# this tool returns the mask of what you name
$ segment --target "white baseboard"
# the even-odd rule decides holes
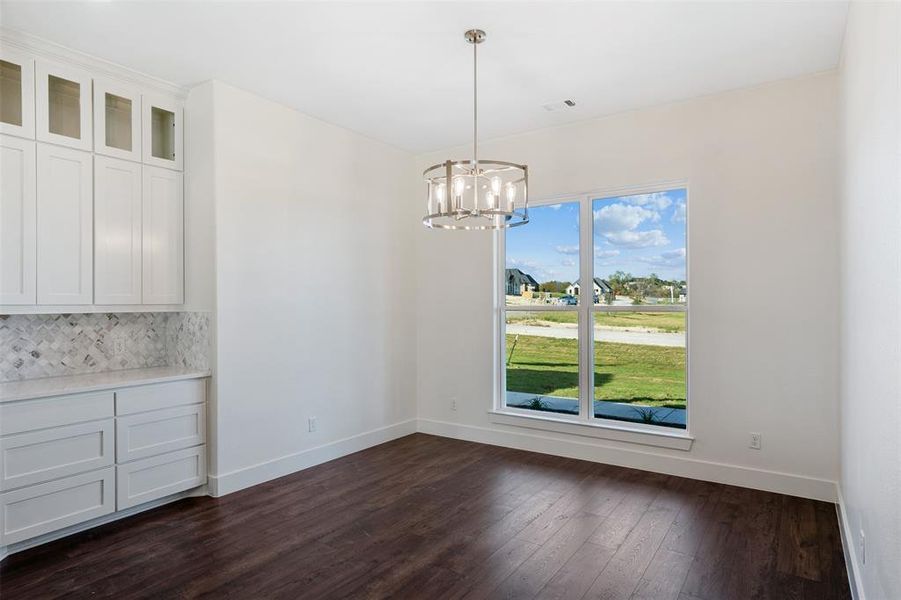
[[[637,449],[626,449],[609,446],[602,443],[560,439],[544,436],[539,433],[522,433],[427,419],[418,419],[418,431],[429,434],[585,460],[696,479],[779,493],[829,502],[837,502],[837,484],[833,481],[721,463],[697,460],[686,457],[667,456]]]
[[[416,419],[409,420],[366,432],[262,463],[239,469],[223,474],[210,475],[208,479],[209,492],[211,496],[218,497],[250,487],[380,444],[414,433],[417,429]]]
[[[856,550],[856,546],[848,517],[840,484],[837,489],[837,499],[836,508],[844,557],[849,579],[850,588],[853,600],[865,600],[864,589],[860,577],[861,571]]]

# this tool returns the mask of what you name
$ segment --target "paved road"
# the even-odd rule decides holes
[[[595,328],[594,336],[596,341],[646,345],[677,347],[685,347],[685,333],[673,333],[630,331],[618,329]],[[577,331],[576,327],[558,326],[547,327],[530,325],[508,324],[506,330],[508,334],[528,335],[570,339],[577,339]]]

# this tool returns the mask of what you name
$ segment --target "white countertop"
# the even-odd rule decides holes
[[[12,401],[125,387],[204,377],[210,376],[210,371],[175,367],[154,367],[44,378],[13,381],[0,383],[0,403]]]

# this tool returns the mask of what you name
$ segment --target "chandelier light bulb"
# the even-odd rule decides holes
[[[465,180],[461,177],[455,177],[453,183],[453,190],[455,198],[458,199],[462,196],[465,188]]]
[[[508,210],[512,211],[514,207],[514,203],[516,196],[516,187],[511,183],[506,184],[506,198],[508,205]]]
[[[435,193],[435,197],[437,204],[437,208],[438,212],[443,212],[445,196],[446,192],[446,187],[444,183],[442,183],[436,186]]]

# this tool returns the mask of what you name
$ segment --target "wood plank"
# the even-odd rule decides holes
[[[639,582],[632,596],[632,600],[678,600],[685,579],[692,562],[692,556],[662,548],[657,553],[647,568],[644,575]]]

